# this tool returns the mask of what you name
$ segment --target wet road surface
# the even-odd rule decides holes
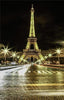
[[[31,67],[31,64],[26,64],[28,65],[19,65],[15,67],[17,68],[13,68],[4,70],[0,70],[0,100],[64,100],[64,71],[59,69],[54,69],[43,66],[34,66],[32,65]]]

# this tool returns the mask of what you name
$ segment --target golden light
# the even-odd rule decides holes
[[[59,50],[58,48],[56,51],[57,54],[60,54],[61,52],[60,48]]]
[[[7,45],[6,48],[5,46],[2,50],[1,48],[1,54],[3,54],[5,59],[6,62],[6,57],[10,52],[11,47],[10,50]]]
[[[61,52],[61,50],[59,49],[57,49],[56,52],[58,55],[58,59],[60,65],[60,59],[59,55]]]
[[[51,54],[47,55],[50,57],[53,55]]]
[[[33,36],[34,37],[35,37],[35,33],[34,22],[34,9],[33,11],[34,8],[32,6],[31,13],[31,19],[30,26],[30,30],[29,34],[30,32],[29,37]],[[32,33],[33,33],[33,34],[32,35]]]
[[[17,52],[15,51],[16,52],[12,52],[13,62],[17,56]]]
[[[41,72],[42,71],[38,71],[39,75]]]
[[[1,54],[5,54],[4,55],[8,54],[10,49],[8,49],[8,45],[6,48],[5,46],[2,50],[1,48]]]
[[[12,57],[16,57],[16,53],[12,53]]]
[[[17,56],[18,59],[20,56]]]
[[[47,56],[45,56],[45,59],[47,59]]]
[[[31,7],[30,30],[29,30],[29,38],[27,39],[29,41],[27,42],[26,49],[23,50],[23,54],[21,56],[19,60],[19,63],[21,63],[21,61],[23,61],[25,59],[29,57],[31,59],[31,55],[33,55],[33,51],[35,51],[35,53],[34,53],[36,57],[35,58],[38,60],[35,63],[38,63],[39,61],[38,59],[40,59],[40,60],[44,60],[44,59],[41,53],[41,50],[39,48],[37,43],[37,39],[35,35],[35,25],[34,25],[34,9],[32,5],[32,8]],[[33,59],[34,62],[35,60]],[[32,49],[31,47],[33,47]],[[27,57],[27,55],[29,56]],[[33,45],[33,46],[30,45]],[[24,58],[22,59],[22,58]],[[29,53],[30,52],[30,53]],[[34,58],[34,57],[33,57]],[[41,59],[42,58],[42,59]],[[29,61],[30,62],[30,61]],[[41,61],[40,61],[41,62]]]
[[[4,54],[7,54],[8,50],[6,47],[3,51]]]
[[[21,59],[20,57],[21,61],[23,60],[22,56]]]
[[[44,60],[43,56],[41,59],[42,60]]]

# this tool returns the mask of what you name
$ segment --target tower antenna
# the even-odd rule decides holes
[[[32,7],[33,9],[33,5],[32,3]]]

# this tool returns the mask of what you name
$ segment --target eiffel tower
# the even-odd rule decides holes
[[[41,51],[38,46],[37,41],[37,37],[36,39],[35,33],[34,20],[34,9],[32,4],[31,13],[30,26],[29,36],[27,40],[26,50],[25,48],[23,51],[23,53],[20,59],[19,60],[20,63],[23,59],[30,61],[28,62],[34,62],[40,59],[44,60],[43,59],[43,55],[42,57]]]

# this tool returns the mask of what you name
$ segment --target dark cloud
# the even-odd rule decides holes
[[[44,14],[43,12],[43,15],[39,15],[35,17],[35,21],[37,24],[41,24],[43,28],[44,26],[45,28],[46,24],[54,23],[53,22],[53,17],[49,14],[47,12]]]

